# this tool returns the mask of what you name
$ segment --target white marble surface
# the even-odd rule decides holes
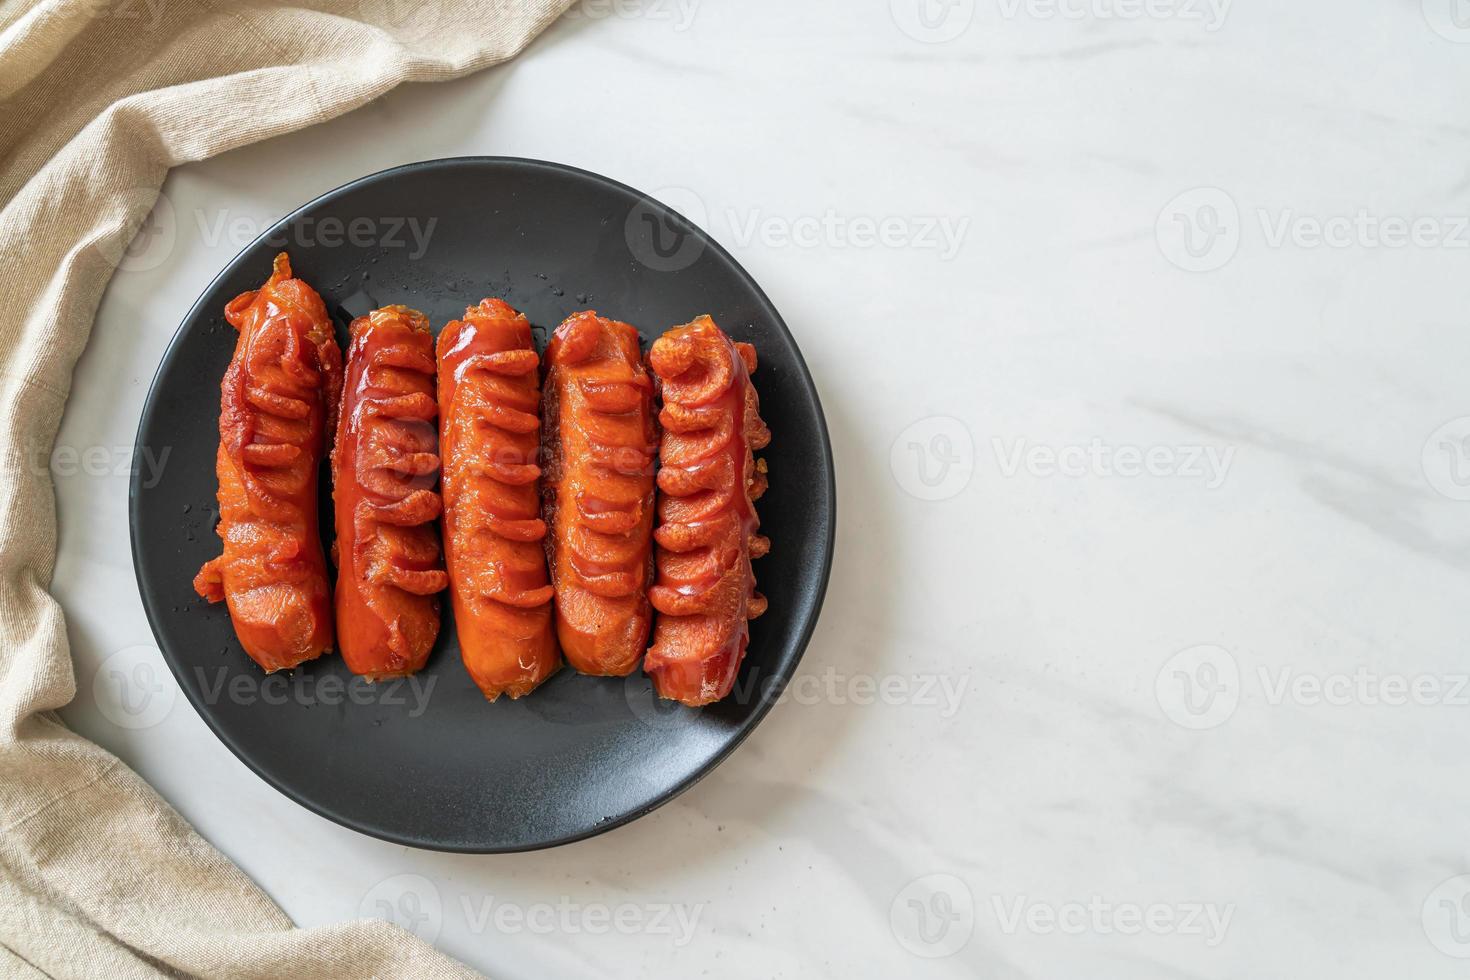
[[[1470,783],[1463,755],[1470,729],[1464,614],[1470,595],[1470,330],[1470,5],[1464,1],[922,0],[589,1],[510,66],[452,84],[408,88],[335,123],[173,172],[166,186],[178,237],[154,267],[122,273],[109,289],[63,425],[62,446],[100,449],[58,477],[62,543],[54,589],[67,610],[82,690],[66,719],[122,756],[303,924],[339,921],[413,890],[429,914],[414,924],[446,951],[495,976],[955,976],[1072,978],[1464,976],[1470,951]],[[103,658],[152,640],[134,585],[127,540],[125,468],[143,395],[166,342],[201,287],[261,226],[352,177],[416,159],[478,152],[550,158],[611,175],[689,209],[764,284],[812,363],[833,431],[840,487],[839,561],[800,685],[723,767],[673,804],[615,833],[551,852],[477,859],[416,852],[352,834],[290,803],[234,760],[169,682],[151,727],[118,727],[91,686]]]

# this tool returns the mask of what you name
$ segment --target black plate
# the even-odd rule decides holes
[[[350,828],[397,843],[449,851],[492,852],[533,849],[582,839],[644,815],[706,775],[752,731],[790,678],[815,626],[833,556],[835,485],[830,445],[816,390],[793,338],[765,294],[724,250],[681,216],[622,184],[559,164],[506,158],[459,158],[412,164],[360,179],[311,202],[268,231],[224,268],[191,309],[164,356],[144,407],[130,496],[134,564],[147,614],[163,654],[191,702],[224,743],[263,778],[299,803]],[[340,322],[379,304],[404,303],[427,312],[436,330],[484,296],[501,296],[528,315],[543,346],[548,331],[574,310],[592,308],[640,326],[645,340],[707,311],[735,338],[756,344],[761,363],[755,379],[774,441],[766,451],[772,486],[758,507],[773,550],[755,569],[770,610],[754,624],[735,696],[698,711],[658,702],[641,672],[627,680],[586,678],[564,669],[529,698],[487,704],[462,667],[448,609],[438,645],[417,681],[371,687],[355,680],[335,654],[268,681],[237,644],[224,605],[209,607],[192,592],[191,577],[221,546],[215,534],[218,383],[233,352],[234,333],[221,316],[226,301],[266,279],[273,254],[285,247],[297,274],[319,290]]]

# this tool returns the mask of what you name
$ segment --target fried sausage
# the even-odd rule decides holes
[[[546,375],[543,394],[543,512],[550,527],[546,549],[554,589],[557,633],[565,658],[578,672],[600,676],[626,676],[635,669],[647,643],[652,615],[646,592],[652,581],[652,543],[656,433],[652,411],[652,382],[643,363],[638,333],[632,326],[587,312],[572,315],[555,332],[545,353]]]
[[[226,601],[236,634],[247,654],[268,672],[292,668],[333,648],[332,603],[318,525],[318,478],[342,383],[341,356],[326,309],[318,293],[293,275],[287,254],[276,256],[272,275],[260,289],[242,294],[226,305],[225,317],[238,332],[237,346],[221,387],[220,441],[216,463],[223,555],[206,563],[194,580],[195,590],[211,602]]]
[[[340,651],[350,670],[371,680],[407,676],[423,667],[440,628],[438,593],[447,586],[436,522],[442,508],[437,488],[439,470],[434,342],[425,315],[403,306],[389,306],[353,320],[339,421],[332,459],[337,538],[334,548],[337,567],[336,612]]]
[[[451,596],[463,661],[473,680],[491,702],[504,693],[515,699],[532,691],[560,667],[550,605],[553,594],[542,546],[547,527],[539,515],[539,363],[527,319],[499,299],[486,299],[441,331],[438,346],[444,537]]]
[[[663,431],[660,449],[656,581],[648,595],[658,614],[645,666],[659,695],[694,707],[717,701],[729,694],[749,641],[748,621],[766,611],[766,599],[755,591],[751,560],[769,552],[769,541],[757,533],[759,521],[753,504],[767,489],[764,461],[756,463],[752,452],[768,445],[771,434],[760,418],[758,397],[749,376],[756,368],[756,351],[750,344],[732,342],[707,315],[667,332],[651,348],[649,361],[662,384],[663,407],[658,418]]]

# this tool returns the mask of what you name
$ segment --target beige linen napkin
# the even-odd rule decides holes
[[[374,921],[301,931],[238,869],[205,842],[120,760],[63,727],[55,713],[77,690],[61,611],[48,592],[56,548],[55,499],[46,466],[72,376],[105,284],[170,168],[340,115],[407,81],[445,80],[509,59],[565,9],[571,0],[302,0],[297,4],[219,0],[12,0],[0,3],[0,446],[5,458],[0,470],[0,977],[443,977],[472,975],[400,929]]]

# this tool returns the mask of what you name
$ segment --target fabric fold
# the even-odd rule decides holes
[[[303,5],[206,0],[109,4],[93,0],[0,3],[0,312],[0,508],[0,972],[7,976],[104,977],[466,977],[473,973],[395,926],[374,920],[303,930],[118,759],[67,729],[54,714],[77,694],[61,608],[47,592],[55,564],[56,518],[53,488],[46,466],[77,359],[87,339],[102,291],[155,200],[168,169],[342,115],[405,82],[448,80],[510,59],[569,6],[571,0],[467,0],[446,6],[379,0],[316,0]]]

